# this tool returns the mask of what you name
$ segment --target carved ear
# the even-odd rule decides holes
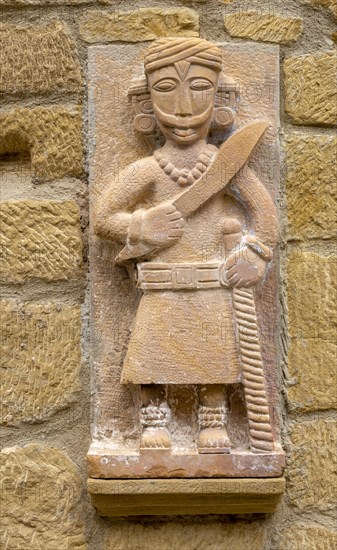
[[[214,112],[212,120],[212,128],[220,130],[229,128],[234,125],[236,106],[239,96],[238,87],[234,80],[230,77],[221,72],[219,78],[218,87],[215,98],[215,103]]]
[[[128,95],[131,100],[133,111],[135,116],[134,121],[134,126],[137,131],[148,136],[156,136],[157,125],[153,110],[152,102],[146,79],[145,77],[134,82],[128,91]]]

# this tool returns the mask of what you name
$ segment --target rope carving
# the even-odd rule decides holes
[[[262,358],[261,354],[253,290],[250,288],[233,288],[233,301],[239,332],[240,349],[244,389],[248,418],[251,450],[255,453],[268,452],[273,450],[273,436],[270,419],[268,401],[265,384]]]

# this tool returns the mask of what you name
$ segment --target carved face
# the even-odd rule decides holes
[[[148,82],[152,100],[154,113],[158,122],[160,129],[167,140],[171,140],[180,145],[188,145],[206,137],[212,116],[219,72],[209,68],[185,61],[181,61],[154,71],[148,75]]]

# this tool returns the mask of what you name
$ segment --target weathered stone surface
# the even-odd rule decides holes
[[[331,550],[337,547],[337,534],[336,530],[331,529],[319,526],[309,526],[298,524],[292,526],[287,528],[282,534],[282,547],[287,550]]]
[[[235,37],[250,38],[254,40],[281,43],[285,44],[297,40],[302,31],[302,20],[298,18],[283,17],[272,14],[262,14],[258,12],[251,11],[245,12],[240,12],[224,15],[224,22],[225,28],[231,36]]]
[[[176,9],[142,8],[131,12],[118,12],[106,13],[96,10],[90,11],[83,16],[80,21],[80,32],[83,39],[89,43],[93,43],[103,41],[117,41],[137,42],[149,40],[153,40],[158,37],[173,36],[198,36],[199,32],[199,23],[198,14],[193,10],[186,8]]]
[[[18,7],[39,6],[44,7],[56,5],[78,5],[92,3],[92,0],[0,0],[0,6],[13,7]],[[110,3],[109,0],[106,1],[102,0],[98,0],[101,4]]]
[[[336,389],[337,381],[336,368],[337,346],[335,339],[337,327],[336,311],[337,303],[337,257],[333,255],[325,256],[312,252],[304,252],[297,249],[289,255],[287,271],[288,278],[287,285],[289,316],[289,332],[290,336],[289,367],[290,383],[288,389],[288,397],[291,408],[303,411],[309,411],[337,407],[337,398]]]
[[[296,134],[288,137],[286,141],[287,163],[287,172],[286,191],[288,222],[288,237],[297,239],[316,238],[335,238],[337,233],[337,139],[333,136],[323,135]]]
[[[294,425],[290,435],[291,444],[288,459],[287,475],[288,479],[287,486],[289,503],[300,511],[308,510],[313,511],[328,512],[335,509],[337,486],[335,451],[337,444],[337,422],[320,420],[315,422],[310,422]]]
[[[81,356],[80,345],[81,321],[79,307],[53,304],[18,304],[12,301],[2,301],[0,305],[1,332],[2,350],[0,363],[1,367],[1,423],[14,425],[20,422],[31,422],[44,420],[57,411],[75,401],[80,387],[79,376]]]
[[[80,504],[82,489],[81,479],[73,462],[63,453],[59,450],[38,444],[31,444],[23,448],[18,447],[6,448],[0,453],[0,464],[2,484],[0,513],[1,517],[1,547],[8,549],[29,548],[33,550],[44,548],[51,550],[67,550],[74,549],[83,550],[88,547],[85,542],[83,524],[81,519]]]
[[[311,55],[292,56],[285,60],[284,64],[285,86],[286,97],[285,108],[292,121],[299,124],[325,125],[329,126],[337,124],[337,83],[336,79],[337,63],[337,52],[328,52]]]
[[[45,26],[27,27],[4,24],[0,24],[0,61],[1,65],[0,82],[0,93],[12,93],[19,94],[76,92],[80,93],[82,85],[81,71],[75,44],[63,25],[58,21],[53,21]]]
[[[1,246],[2,260],[0,268],[0,276],[3,282],[22,282],[34,278],[41,279],[47,281],[72,279],[79,276],[81,272],[82,256],[82,245],[78,205],[72,201],[59,202],[55,201],[38,201],[27,200],[2,202],[0,210],[0,216],[2,233],[0,242]]]
[[[164,522],[143,525],[139,523],[115,524],[108,532],[105,546],[105,550],[152,550],[156,548],[163,550],[169,550],[180,548],[187,550],[197,550],[205,548],[212,550],[218,550],[224,548],[235,548],[235,550],[243,550],[247,548],[251,550],[262,550],[265,539],[265,533],[263,523],[259,522],[252,523],[240,522],[233,524],[215,521],[208,522],[196,521]]]
[[[83,165],[82,112],[79,107],[71,108],[56,106],[54,107],[19,108],[8,111],[3,111],[0,115],[0,154],[25,150],[30,151],[33,175],[41,181],[50,180],[67,176],[82,177],[84,172]]]
[[[337,0],[306,0],[305,4],[306,3],[309,3],[315,7],[321,7],[328,8],[332,13],[335,18],[337,18]]]

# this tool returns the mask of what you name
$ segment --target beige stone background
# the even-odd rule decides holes
[[[101,550],[175,549],[329,550],[337,547],[335,504],[337,491],[336,462],[336,308],[337,276],[336,262],[337,196],[336,152],[337,96],[336,76],[337,0],[210,0],[204,1],[160,0],[1,0],[0,46],[1,264],[1,431],[2,435],[0,509],[1,549],[63,550],[82,549]],[[283,443],[287,453],[287,493],[274,516],[211,516],[205,517],[101,519],[96,516],[85,490],[85,457],[90,441],[90,379],[89,372],[87,227],[88,223],[86,77],[88,44],[106,44],[116,41],[143,42],[164,35],[199,36],[222,42],[262,41],[281,44],[281,107],[283,175],[278,202],[282,227],[282,264],[280,300],[283,308],[283,327],[279,343],[282,383]]]

